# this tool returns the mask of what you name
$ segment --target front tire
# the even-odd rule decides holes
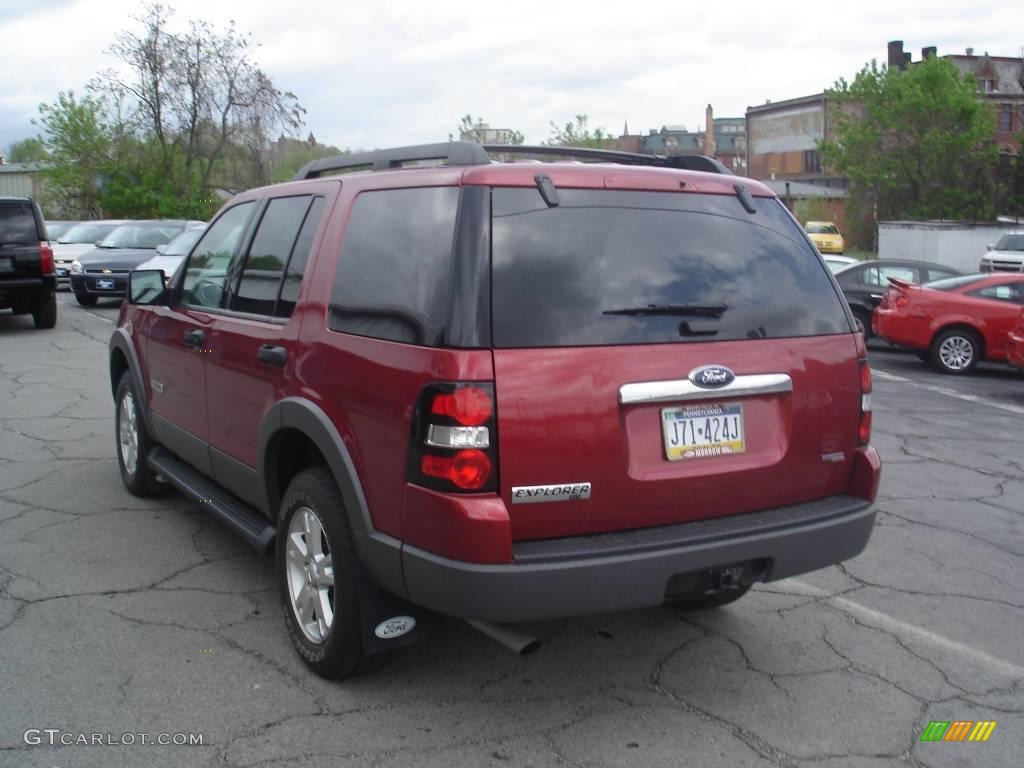
[[[37,305],[32,308],[32,313],[34,324],[36,329],[51,329],[55,327],[57,319],[57,304],[55,295],[51,295],[49,299]]]
[[[962,375],[970,372],[977,365],[981,352],[981,344],[976,334],[971,330],[959,328],[954,328],[942,332],[935,337],[930,346],[929,355],[932,365],[941,372],[952,375]]]
[[[117,458],[122,481],[129,492],[140,497],[151,496],[163,490],[167,487],[158,481],[156,474],[148,465],[146,459],[153,444],[141,413],[141,401],[134,389],[130,371],[126,371],[119,381],[115,398],[115,434]]]
[[[276,544],[276,566],[287,631],[294,647],[304,661],[316,674],[329,679],[341,680],[371,671],[382,658],[365,654],[362,645],[359,593],[359,562],[343,501],[333,477],[325,467],[315,467],[301,472],[291,481],[281,503]]]

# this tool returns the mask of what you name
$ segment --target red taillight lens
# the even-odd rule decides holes
[[[861,398],[860,419],[858,434],[858,445],[867,446],[870,442],[872,423],[872,405],[871,401],[872,379],[870,367],[867,360],[861,359],[859,373]]]
[[[420,393],[412,420],[406,478],[412,483],[444,492],[496,492],[498,488],[498,467],[496,407],[493,382],[438,382],[427,385]]]
[[[40,242],[40,257],[41,273],[44,275],[52,274],[54,271],[54,262],[52,249],[48,243],[44,242]]]
[[[448,480],[462,490],[479,490],[485,485],[491,473],[492,463],[487,454],[479,450],[462,450],[451,456],[423,455],[421,463],[421,470],[424,475]]]
[[[431,408],[432,414],[451,417],[462,426],[480,426],[489,420],[493,411],[493,407],[490,394],[482,388],[473,386],[464,386],[451,393],[442,393],[435,396]]]
[[[867,446],[870,442],[872,426],[872,411],[862,412],[858,433],[858,441],[860,446]]]

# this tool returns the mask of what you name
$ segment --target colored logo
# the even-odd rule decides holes
[[[976,742],[983,742],[988,740],[997,725],[997,721],[931,721],[922,734],[920,741],[925,742],[936,742],[940,741],[955,742],[971,741]]]

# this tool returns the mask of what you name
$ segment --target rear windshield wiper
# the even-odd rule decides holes
[[[602,311],[603,315],[656,316],[671,316],[694,317],[719,318],[729,307],[725,304],[710,304],[706,305],[692,304],[668,304],[660,305],[650,304],[643,307],[631,307]]]

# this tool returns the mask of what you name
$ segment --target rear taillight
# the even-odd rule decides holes
[[[494,392],[492,383],[439,383],[430,385],[422,392],[413,419],[407,474],[409,482],[444,491],[484,492],[497,490],[497,452]]]
[[[41,271],[42,275],[48,275],[54,273],[54,261],[52,247],[46,242],[41,240],[39,247]]]
[[[872,379],[870,367],[866,359],[861,359],[859,375],[861,399],[860,408],[860,417],[858,433],[858,446],[866,446],[870,443],[872,420],[872,405],[871,401],[872,385]]]

